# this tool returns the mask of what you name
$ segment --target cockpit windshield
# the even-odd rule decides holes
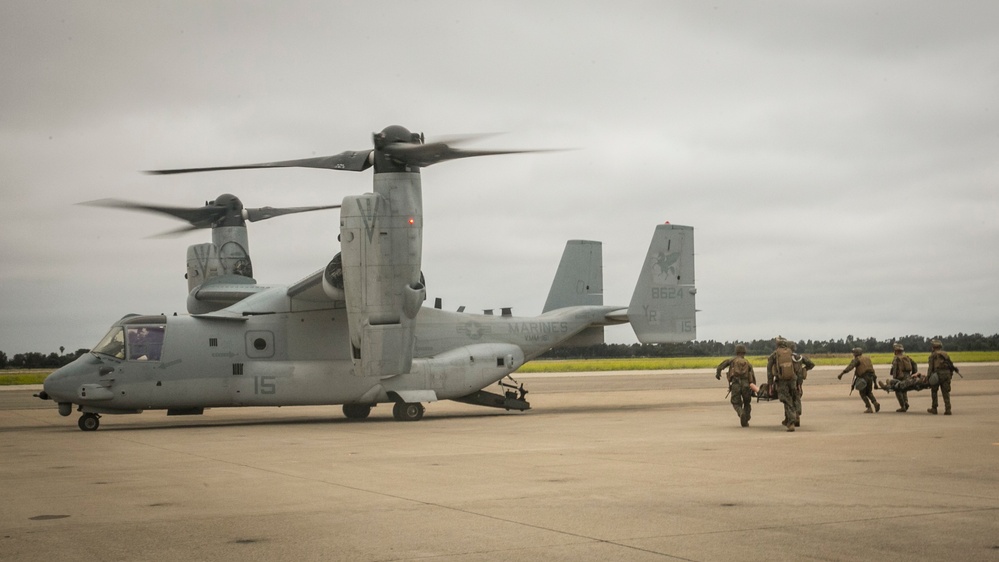
[[[134,317],[127,317],[113,326],[96,347],[92,349],[92,353],[106,355],[119,359],[126,359],[130,361],[160,361],[166,326],[164,317]]]
[[[119,326],[114,326],[92,350],[92,353],[107,355],[120,359],[125,359],[124,329]]]

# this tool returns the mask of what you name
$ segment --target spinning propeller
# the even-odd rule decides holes
[[[490,135],[471,135],[447,137],[435,142],[426,143],[422,133],[412,133],[402,126],[389,126],[379,133],[373,133],[373,149],[361,151],[347,151],[330,156],[262,163],[228,166],[155,170],[147,172],[153,174],[173,174],[194,172],[245,169],[293,167],[299,167],[355,171],[363,171],[373,166],[375,173],[410,171],[444,161],[477,156],[541,152],[549,150],[469,150],[456,148],[452,145],[479,139]]]
[[[137,210],[165,214],[190,223],[188,226],[164,233],[158,236],[175,236],[192,230],[208,228],[232,226],[245,226],[245,221],[253,222],[289,214],[336,208],[340,209],[341,205],[277,208],[271,207],[245,208],[239,198],[230,194],[224,194],[200,207],[191,208],[150,205],[115,199],[104,199],[82,203],[86,205]]]

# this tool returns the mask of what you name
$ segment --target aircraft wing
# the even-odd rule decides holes
[[[270,286],[260,285],[253,283],[208,282],[194,289],[188,296],[188,311],[192,314],[204,314],[226,308],[251,296],[265,291],[271,288]]]
[[[236,320],[245,320],[248,316],[332,308],[337,308],[343,301],[329,296],[324,289],[322,281],[324,270],[319,270],[289,287],[279,286],[265,286],[252,284],[228,286],[221,284],[214,285],[192,292],[192,297],[197,293],[199,297],[203,294],[217,299],[232,298],[237,300],[229,306],[197,315],[203,317]]]
[[[335,299],[330,297],[324,289],[322,281],[325,270],[318,270],[288,288],[287,292],[287,296],[295,300],[310,302],[343,302],[342,299]]]

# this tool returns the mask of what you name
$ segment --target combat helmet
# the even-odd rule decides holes
[[[735,346],[735,353],[738,355],[747,353],[747,349],[745,345],[741,344],[739,344]]]
[[[897,353],[899,352],[903,352],[904,351],[904,347],[903,345],[899,343],[895,343],[894,345],[893,343],[893,351]]]
[[[930,342],[932,350],[933,349],[939,349],[943,347],[942,341],[938,339],[934,339]]]
[[[852,351],[853,355],[858,356],[863,354],[864,350],[860,347],[856,347],[852,349]]]

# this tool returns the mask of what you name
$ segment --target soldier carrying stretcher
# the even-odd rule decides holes
[[[747,427],[751,414],[753,391],[756,381],[753,367],[745,357],[747,350],[745,345],[740,344],[735,347],[736,356],[726,360],[719,364],[716,369],[716,379],[720,380],[723,369],[728,369],[727,378],[731,395],[731,404],[739,416],[742,427]]]

